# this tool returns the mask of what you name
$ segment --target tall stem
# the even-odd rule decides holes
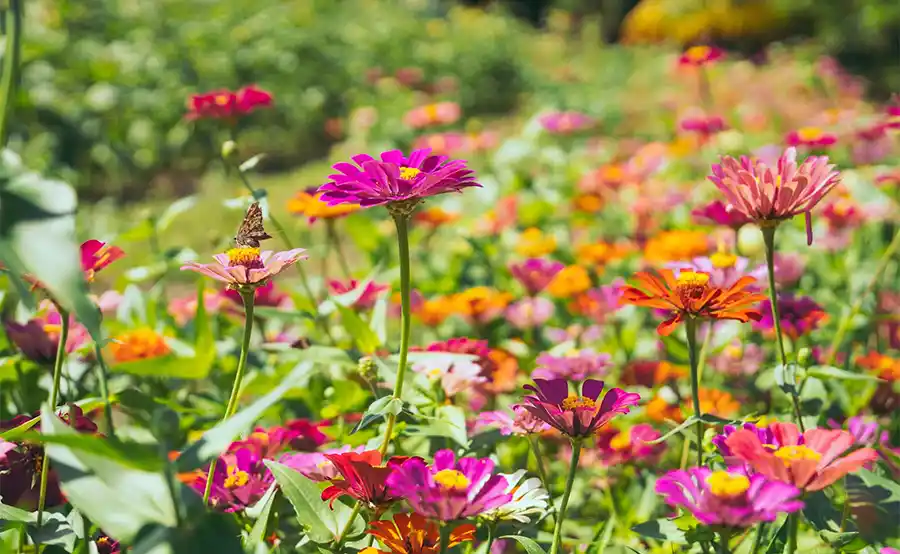
[[[223,421],[229,418],[236,412],[243,378],[245,373],[254,319],[254,315],[255,288],[240,288],[238,291],[242,299],[245,310],[245,318],[244,329],[239,360],[231,392],[224,416]],[[203,497],[204,503],[208,503],[218,458],[214,458],[211,462]]]
[[[108,385],[108,370],[103,357],[101,348],[99,343],[95,343],[95,355],[97,363],[97,374],[100,389],[104,402],[104,411],[107,427],[107,434],[111,439],[115,439],[115,434],[112,409]]]
[[[545,489],[550,493],[550,488],[542,455],[538,439],[534,434],[528,434],[528,440],[535,458],[537,470],[542,483]]]
[[[337,254],[339,265],[345,278],[350,279],[352,274],[342,246],[342,242],[336,230],[336,222],[332,219],[326,219],[326,229],[328,238]]]
[[[12,113],[16,92],[16,81],[18,77],[18,68],[21,58],[21,50],[23,22],[23,5],[22,0],[8,0],[5,15],[6,37],[2,73],[0,77],[0,147],[5,147],[7,143],[10,114]]]
[[[487,546],[485,550],[485,554],[491,554],[491,550],[495,539],[495,525],[492,521],[492,523],[488,523],[487,527],[488,529]]]
[[[551,548],[549,554],[558,554],[561,546],[561,537],[563,521],[564,521],[567,507],[577,471],[582,443],[582,439],[574,439],[572,442],[573,451],[566,483],[565,488],[556,522]]]
[[[58,308],[61,322],[61,325],[53,371],[53,380],[49,402],[51,411],[55,414],[57,405],[63,365],[66,353],[66,345],[69,329],[69,314],[64,310]],[[41,465],[38,508],[37,511],[37,525],[40,527],[43,517],[43,512],[45,507],[49,473],[49,456],[45,447],[43,454],[43,459]]]
[[[751,550],[749,554],[757,554],[760,547],[765,534],[766,522],[762,522],[758,524],[753,544]]]
[[[785,554],[793,554],[797,551],[797,546],[799,526],[799,513],[796,512],[788,515],[789,520],[788,521],[789,528],[788,533],[788,541],[785,550]]]
[[[719,529],[719,541],[717,549],[718,554],[730,554],[731,552],[729,545],[731,536],[731,530],[728,528]]]
[[[787,373],[788,362],[784,346],[784,342],[777,297],[774,269],[775,235],[777,227],[772,224],[761,227],[764,241],[770,301],[780,358],[783,369]],[[795,420],[803,433],[805,432],[795,381],[791,386],[791,396]]]
[[[403,214],[395,214],[394,219],[397,231],[398,244],[399,248],[401,289],[401,339],[397,375],[393,395],[393,399],[397,400],[401,398],[405,375],[406,371],[411,329],[411,318],[410,297],[411,293],[410,260],[408,229],[408,216]],[[396,421],[395,413],[389,413],[386,431],[381,449],[382,457],[387,453]]]
[[[352,526],[355,519],[361,510],[362,504],[360,501],[357,501],[348,519],[346,524],[340,532],[335,541],[335,545],[339,548],[347,534]]]
[[[697,466],[702,468],[703,462],[703,422],[699,419],[702,415],[701,411],[699,395],[699,383],[698,356],[696,340],[696,320],[688,318],[685,325],[690,365],[691,388],[694,416],[698,419],[695,425],[697,445]]]

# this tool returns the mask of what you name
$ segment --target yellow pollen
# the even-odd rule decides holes
[[[230,98],[229,96],[225,95],[217,95],[214,100],[217,105],[224,106],[229,104]]]
[[[725,269],[733,267],[737,260],[737,256],[722,250],[720,250],[710,256],[710,261],[715,268],[721,269]]]
[[[715,471],[706,480],[710,490],[715,496],[724,497],[733,497],[741,494],[747,491],[750,485],[750,480],[746,476],[738,474],[732,474],[726,471]]]
[[[797,134],[800,139],[804,141],[810,141],[815,140],[820,138],[823,134],[822,130],[816,127],[805,127],[798,130]]]
[[[821,459],[821,454],[803,445],[796,445],[794,446],[787,446],[777,449],[774,453],[774,455],[783,461],[789,463],[794,461],[807,460],[817,461]]]
[[[230,466],[226,469],[228,474],[224,482],[224,486],[228,489],[238,488],[246,485],[249,481],[249,475],[244,471],[238,469],[234,466]]]
[[[561,406],[564,410],[573,410],[584,408],[595,408],[596,404],[595,401],[587,397],[574,395],[571,395],[562,401]]]
[[[631,430],[623,430],[613,437],[610,442],[609,445],[613,450],[620,451],[628,449],[631,445]]]
[[[43,326],[44,332],[50,334],[57,334],[61,332],[61,324],[54,324],[48,323]]]
[[[741,347],[733,344],[728,346],[724,350],[724,354],[730,358],[735,359],[741,359],[743,355],[743,351]]]
[[[428,371],[428,373],[429,377],[436,378],[441,376],[443,372],[440,368],[435,368]]]
[[[703,287],[707,286],[709,279],[709,275],[704,273],[695,272],[690,270],[682,270],[677,279],[677,285],[680,287]]]
[[[709,55],[711,51],[711,47],[701,45],[699,46],[694,46],[689,48],[686,53],[688,58],[692,60],[697,62],[705,60]]]
[[[400,170],[400,178],[406,180],[411,180],[421,173],[420,169],[409,167],[402,167]]]
[[[469,480],[464,474],[457,470],[446,469],[438,472],[434,475],[434,481],[440,485],[443,489],[458,492],[465,492],[470,484]]]
[[[239,247],[230,249],[226,252],[230,265],[249,265],[259,260],[260,253],[260,249],[251,247]]]

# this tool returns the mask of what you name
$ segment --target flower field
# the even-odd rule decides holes
[[[8,99],[31,93],[32,77],[16,78],[23,51],[21,1],[11,0],[4,13],[7,47],[0,79],[0,281],[0,554],[285,554],[648,554],[682,552],[707,554],[900,553],[900,98],[882,103],[867,99],[865,82],[807,47],[774,45],[753,62],[710,42],[685,47],[609,46],[599,54],[572,37],[559,12],[545,30],[528,35],[495,13],[461,9],[448,17],[398,14],[403,24],[425,17],[425,33],[463,58],[456,76],[444,52],[432,66],[369,67],[339,107],[312,109],[254,79],[229,89],[211,84],[187,92],[182,111],[162,110],[149,137],[183,130],[177,152],[207,174],[195,191],[138,205],[76,202],[94,174],[105,188],[122,166],[32,164],[37,148],[29,108]],[[487,54],[484,68],[461,32],[469,26],[520,42],[512,92],[502,93],[505,49]],[[265,143],[279,156],[324,134],[328,160],[275,174]],[[185,169],[162,141],[140,175]],[[119,147],[116,117],[93,112],[88,118]],[[316,129],[285,130],[300,121],[315,121]]]

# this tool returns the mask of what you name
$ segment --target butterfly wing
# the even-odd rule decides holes
[[[258,202],[254,202],[249,208],[235,236],[235,242],[238,247],[245,247],[258,248],[260,245],[260,241],[272,238],[264,229],[263,220],[263,214]]]

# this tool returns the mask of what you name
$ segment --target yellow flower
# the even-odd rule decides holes
[[[531,227],[522,232],[519,238],[519,242],[515,250],[521,255],[527,257],[538,257],[550,254],[556,250],[557,243],[554,237],[545,235],[541,230],[535,227]]]
[[[591,281],[589,273],[584,267],[577,265],[572,265],[564,268],[558,273],[554,277],[547,289],[552,296],[559,298],[568,298],[588,290],[591,286]]]
[[[688,261],[695,257],[706,255],[710,250],[708,237],[707,233],[701,231],[676,230],[661,232],[647,241],[644,250],[645,259],[652,263],[663,263],[675,261]]]
[[[306,192],[299,192],[296,196],[289,200],[287,205],[288,211],[294,215],[305,215],[312,221],[319,218],[326,219],[341,217],[358,210],[359,206],[348,204],[343,204],[330,206],[325,202],[320,199],[322,193],[310,194]]]
[[[579,261],[598,265],[604,265],[611,261],[623,258],[631,249],[627,246],[603,242],[598,243],[586,244],[577,247],[576,252]]]

